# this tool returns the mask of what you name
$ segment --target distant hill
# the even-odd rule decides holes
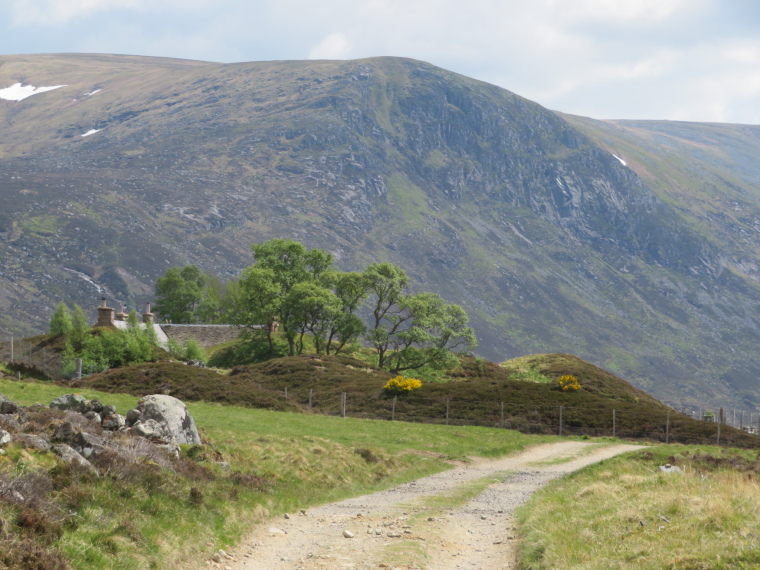
[[[0,91],[17,83],[58,88],[17,101],[0,100],[0,333],[30,334],[44,329],[53,306],[61,299],[94,309],[102,287],[110,299],[138,307],[152,296],[153,282],[169,266],[193,262],[226,278],[251,263],[250,243],[283,236],[332,251],[343,269],[359,268],[371,261],[389,260],[405,268],[418,288],[436,292],[467,309],[480,339],[479,353],[495,361],[530,353],[571,352],[625,378],[672,405],[758,407],[757,362],[760,195],[760,127],[656,122],[604,122],[558,114],[507,91],[424,63],[402,58],[222,64],[129,56],[63,54],[0,57]]]

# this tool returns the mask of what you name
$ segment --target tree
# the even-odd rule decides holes
[[[56,307],[51,317],[49,328],[50,335],[56,335],[58,334],[65,335],[69,334],[73,326],[70,312],[65,303],[60,302]]]
[[[408,286],[409,278],[401,268],[386,262],[369,265],[363,273],[371,300],[372,318],[367,335],[367,339],[377,350],[379,367],[384,367],[387,353],[390,346],[391,337],[402,328],[411,315],[404,315],[399,303],[403,296],[404,289]]]
[[[72,327],[67,339],[67,344],[70,343],[74,351],[78,352],[84,349],[86,343],[90,336],[91,328],[85,314],[81,307],[75,304],[72,316]]]
[[[241,303],[240,309],[235,316],[235,322],[248,326],[250,333],[262,333],[266,335],[270,350],[270,356],[274,355],[273,331],[269,325],[276,316],[280,314],[281,309],[282,291],[281,285],[276,282],[274,271],[253,265],[244,270],[239,282]],[[264,328],[253,329],[253,327],[264,325]]]
[[[302,282],[294,285],[288,295],[284,300],[283,306],[287,307],[287,319],[283,322],[287,334],[294,337],[296,353],[301,354],[304,346],[303,339],[306,332],[311,332],[314,340],[316,352],[320,354],[326,352],[327,337],[333,325],[342,314],[342,307],[340,299],[331,291],[313,282]]]
[[[154,310],[160,317],[174,323],[190,323],[195,322],[195,310],[203,299],[206,277],[196,265],[189,265],[182,268],[177,267],[169,268],[164,275],[157,280],[156,287],[156,296],[157,302]]]

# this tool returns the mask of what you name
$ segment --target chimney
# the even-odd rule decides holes
[[[149,302],[146,305],[145,311],[142,316],[143,316],[143,322],[147,325],[152,325],[154,321],[154,315],[151,311],[151,306]]]
[[[115,319],[118,321],[127,321],[128,319],[128,314],[124,311],[125,308],[123,304],[122,307],[121,312],[120,312],[115,315]]]
[[[98,327],[114,327],[114,308],[107,307],[105,295],[101,299],[101,303],[97,310],[98,318],[97,322],[95,326]]]

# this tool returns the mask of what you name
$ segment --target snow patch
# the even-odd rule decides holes
[[[618,160],[623,166],[627,166],[627,165],[626,161],[619,157],[613,153],[612,156]]]
[[[84,96],[91,96],[101,91],[103,89],[97,89],[93,91],[88,93],[85,93]]]
[[[81,135],[83,137],[87,137],[96,133],[100,132],[103,129],[92,129],[87,132]]]
[[[17,83],[9,87],[0,90],[0,99],[3,99],[17,102],[33,95],[60,88],[61,87],[65,87],[67,85],[63,85],[44,87],[35,87],[31,85],[22,85],[21,83]]]

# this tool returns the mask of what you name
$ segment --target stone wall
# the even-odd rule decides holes
[[[245,328],[237,325],[214,325],[192,324],[161,324],[160,327],[164,332],[168,338],[173,339],[181,344],[193,337],[201,346],[205,348],[226,342],[237,338]]]

